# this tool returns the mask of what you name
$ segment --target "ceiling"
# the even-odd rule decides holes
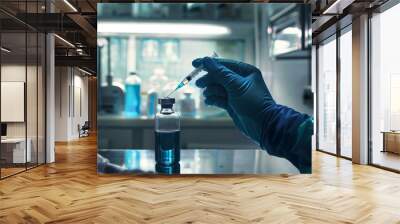
[[[50,32],[57,34],[55,42],[56,65],[61,65],[78,66],[95,73],[96,69],[96,4],[101,1],[91,0],[48,0],[46,5],[46,0],[0,0],[0,22],[2,33],[2,45],[13,50],[7,56],[14,59],[22,58],[26,55],[30,58],[35,55],[36,47],[29,43],[33,36],[28,33],[27,36],[28,45],[27,49],[28,55],[25,51],[25,36],[20,33],[31,32],[37,33]]]
[[[53,32],[62,38],[55,38],[56,54],[56,64],[61,65],[82,66],[94,72],[96,71],[96,38],[97,12],[96,7],[97,3],[118,2],[134,2],[126,0],[47,0],[47,5],[45,0],[0,0],[0,24],[3,33],[7,33],[4,37],[3,44],[16,49],[13,54],[24,55],[24,39],[19,38],[17,33],[28,31]],[[313,11],[313,36],[317,36],[346,13],[354,13],[364,10],[374,4],[381,4],[387,0],[345,0],[352,3],[344,9],[344,14],[329,18],[325,15],[321,16],[325,10],[331,6],[335,1],[327,1],[331,4],[320,5],[322,1],[307,0],[295,2],[302,2],[311,3]],[[28,55],[30,54],[32,45],[28,43]],[[276,5],[276,10],[280,10],[279,5]]]

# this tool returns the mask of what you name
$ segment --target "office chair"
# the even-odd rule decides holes
[[[79,124],[78,125],[79,138],[84,137],[85,137],[89,136],[89,132],[90,128],[89,121],[85,121],[85,122],[82,126],[81,128]]]

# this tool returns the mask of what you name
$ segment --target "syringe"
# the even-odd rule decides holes
[[[177,86],[174,90],[167,95],[168,98],[172,93],[173,93],[179,89],[186,85],[192,80],[203,70],[203,66],[201,64],[200,66],[196,68],[185,77]],[[219,56],[218,55],[216,52],[213,52],[212,56],[210,56],[214,58]]]

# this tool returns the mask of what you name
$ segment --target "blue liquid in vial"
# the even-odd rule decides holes
[[[161,165],[157,163],[155,167],[156,172],[160,174],[165,174],[169,175],[174,174],[179,174],[180,172],[180,164],[178,163],[173,165],[167,166]]]
[[[151,117],[155,115],[157,107],[157,94],[153,94],[155,93],[149,95],[149,97],[148,108],[149,106],[148,111],[148,116]]]
[[[179,163],[180,159],[180,132],[179,130],[176,130],[172,131],[155,131],[155,155],[156,163],[161,165],[168,166]]]
[[[141,97],[140,94],[140,85],[138,84],[134,84],[136,85],[126,85],[125,100],[125,114],[128,116],[139,116],[140,114]]]

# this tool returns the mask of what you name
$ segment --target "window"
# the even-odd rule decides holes
[[[400,6],[399,4],[379,14],[374,15],[371,20],[371,42],[371,69],[371,98],[370,107],[371,131],[372,148],[371,161],[373,164],[397,170],[400,170],[400,83],[400,66],[398,54],[400,51],[400,32],[393,27],[398,27],[398,21],[400,21]]]
[[[340,36],[340,154],[345,157],[352,158],[352,34],[351,29]]]
[[[324,151],[332,153],[336,153],[336,116],[336,97],[337,93],[336,88],[336,75],[336,41],[333,36],[332,40],[319,46],[318,51],[318,114],[318,149]]]

